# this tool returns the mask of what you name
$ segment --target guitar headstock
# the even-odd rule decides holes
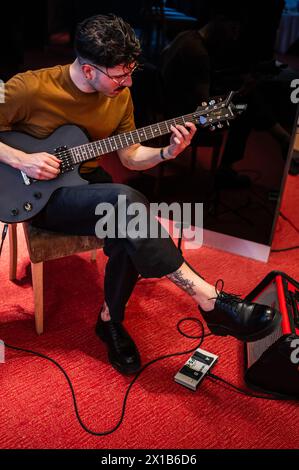
[[[228,126],[230,125],[230,121],[234,119],[246,109],[246,104],[240,104],[236,105],[232,103],[232,99],[236,92],[231,91],[226,97],[216,97],[211,99],[208,103],[204,102],[198,107],[193,115],[195,121],[200,127],[208,128],[212,131],[223,128],[225,124]]]

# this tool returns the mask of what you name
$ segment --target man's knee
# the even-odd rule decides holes
[[[123,184],[119,184],[118,187],[118,196],[125,196],[127,204],[133,203],[137,202],[145,204],[146,206],[150,205],[148,200],[142,193],[127,185]]]

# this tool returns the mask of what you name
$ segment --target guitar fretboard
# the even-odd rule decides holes
[[[196,111],[195,113],[182,116],[177,118],[171,119],[141,128],[128,132],[116,135],[69,149],[72,159],[75,164],[80,163],[107,153],[115,151],[119,149],[127,147],[133,144],[140,143],[171,132],[171,125],[184,124],[189,121],[194,122],[201,113]]]

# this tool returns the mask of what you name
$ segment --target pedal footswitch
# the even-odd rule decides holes
[[[210,369],[211,369],[218,359],[218,356],[202,349],[198,347],[193,354],[186,362],[182,368],[178,371],[174,378],[177,383],[181,384],[194,391],[196,390],[199,384],[204,378]]]

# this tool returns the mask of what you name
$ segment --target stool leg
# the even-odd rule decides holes
[[[31,263],[32,275],[33,290],[34,296],[35,320],[35,326],[37,334],[43,334],[43,262],[38,263]]]
[[[16,280],[17,260],[17,224],[10,224],[9,227],[9,249],[10,253],[9,266],[9,279],[12,281]]]

